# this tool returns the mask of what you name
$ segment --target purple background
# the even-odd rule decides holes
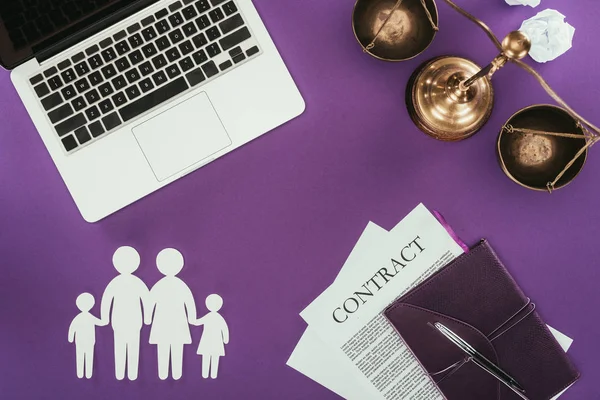
[[[431,47],[417,59],[403,63],[384,63],[362,53],[351,32],[352,0],[254,0],[306,101],[307,111],[296,120],[94,225],[83,221],[12,86],[7,72],[0,72],[0,397],[6,399],[333,399],[337,396],[284,365],[306,325],[297,314],[333,280],[369,219],[389,229],[420,202],[441,211],[463,239],[472,244],[482,237],[488,238],[548,323],[575,339],[569,354],[583,375],[563,399],[599,399],[600,279],[597,261],[600,256],[599,188],[600,156],[594,148],[582,173],[571,185],[551,195],[525,190],[506,178],[497,164],[494,148],[499,127],[517,110],[530,104],[551,102],[534,80],[511,64],[494,76],[497,105],[485,130],[461,143],[440,143],[420,133],[411,123],[404,105],[404,89],[411,72],[426,59],[443,54],[465,55],[484,65],[496,52],[484,34],[439,0],[441,30]],[[116,247],[127,244],[138,248],[143,260],[138,274],[150,287],[160,278],[153,259],[162,248],[172,246],[182,250],[187,264],[180,275],[194,291],[200,315],[205,312],[204,297],[214,291],[226,299],[222,313],[230,325],[231,339],[217,381],[201,379],[201,360],[195,353],[201,328],[192,329],[194,344],[185,347],[183,378],[179,381],[158,381],[155,346],[147,344],[149,329],[144,327],[139,381],[118,383],[113,376],[112,329],[98,327],[94,378],[90,381],[75,378],[75,347],[67,342],[67,329],[76,312],[75,297],[86,290],[96,296],[96,314],[103,289],[116,274],[110,260]],[[596,0],[543,0],[541,8],[509,7],[501,0],[460,0],[460,4],[487,22],[499,36],[519,27],[520,22],[547,7],[559,9],[577,29],[573,49],[554,62],[536,67],[576,110],[600,124],[597,109],[600,87],[594,66],[600,63]]]

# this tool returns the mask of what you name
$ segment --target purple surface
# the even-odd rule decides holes
[[[504,176],[497,164],[494,149],[498,128],[520,107],[551,101],[531,78],[511,65],[494,76],[497,105],[486,129],[462,143],[441,143],[424,136],[412,125],[404,105],[404,87],[412,71],[426,59],[443,54],[465,55],[483,64],[496,54],[485,35],[440,1],[441,31],[431,47],[414,61],[396,64],[382,62],[363,55],[352,34],[350,23],[353,0],[324,0],[283,1],[255,0],[257,6],[304,96],[308,107],[303,116],[95,225],[83,221],[4,71],[0,73],[0,393],[2,399],[333,399],[337,396],[284,365],[305,327],[297,313],[332,281],[369,219],[389,229],[419,202],[441,211],[460,237],[471,244],[486,236],[548,323],[575,339],[569,354],[582,373],[582,379],[564,395],[563,399],[598,399],[600,321],[598,317],[600,274],[596,264],[600,256],[598,216],[600,157],[594,148],[582,173],[570,186],[551,195],[524,190]],[[192,328],[193,344],[186,346],[182,381],[158,381],[155,346],[143,344],[139,381],[118,383],[113,376],[112,329],[98,328],[95,369],[91,382],[75,378],[74,346],[67,342],[67,329],[76,312],[75,297],[86,290],[96,296],[96,315],[103,288],[116,274],[111,265],[112,251],[125,243],[137,248],[143,259],[138,275],[151,286],[161,277],[153,262],[159,250],[173,245],[183,252],[187,263],[180,276],[191,286],[201,315],[205,296],[215,291],[225,298],[222,313],[230,325],[231,338],[217,381],[201,380],[201,359],[194,354],[201,328]],[[576,110],[600,123],[596,109],[600,86],[594,66],[600,63],[596,0],[544,0],[538,9],[506,6],[502,0],[463,0],[458,2],[487,22],[500,36],[520,26],[520,22],[547,7],[556,8],[577,28],[574,48],[556,61],[537,67]],[[147,343],[149,328],[143,328],[142,341]]]

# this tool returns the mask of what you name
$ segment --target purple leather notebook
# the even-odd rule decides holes
[[[431,325],[436,322],[440,322],[465,340],[486,357],[514,378],[525,390],[525,395],[531,400],[548,400],[580,378],[578,372],[535,310],[535,305],[530,302],[503,265],[487,241],[483,241],[389,306],[384,313],[448,400],[520,400],[519,396],[467,358],[463,352]]]

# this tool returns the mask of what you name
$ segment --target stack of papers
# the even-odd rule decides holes
[[[344,398],[349,399],[423,400],[444,399],[442,394],[382,313],[388,305],[442,268],[467,249],[447,226],[443,225],[422,203],[389,232],[371,222],[366,227],[333,284],[299,314],[309,325],[286,364]],[[572,339],[550,328],[565,351],[572,344]]]

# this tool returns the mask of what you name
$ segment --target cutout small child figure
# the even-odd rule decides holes
[[[202,318],[195,320],[194,326],[204,325],[203,331],[197,351],[197,354],[202,356],[202,375],[204,379],[208,378],[209,374],[212,379],[216,379],[218,374],[219,358],[225,355],[224,345],[229,343],[229,330],[226,321],[218,312],[221,308],[223,304],[223,300],[218,294],[211,294],[206,299],[206,307],[210,312]]]
[[[92,377],[95,340],[95,326],[102,326],[107,325],[98,318],[89,313],[95,302],[94,297],[88,293],[83,293],[78,296],[76,300],[76,305],[81,312],[75,317],[70,325],[68,335],[68,341],[71,343],[75,342],[76,350],[77,375],[79,379],[83,378],[85,368],[85,376],[88,380]]]

